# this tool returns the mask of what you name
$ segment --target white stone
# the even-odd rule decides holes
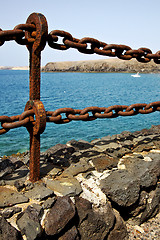
[[[99,207],[101,205],[105,205],[106,203],[106,196],[101,190],[98,186],[99,184],[99,179],[95,177],[97,176],[92,176],[88,179],[84,178],[81,173],[76,177],[81,184],[81,188],[82,186],[83,191],[80,196],[86,199],[91,202],[97,207]]]
[[[160,150],[153,149],[149,152],[156,153],[160,153]]]
[[[135,225],[134,228],[141,233],[144,233],[144,229],[141,227],[137,225]]]
[[[144,157],[144,159],[142,160],[149,162],[153,160],[149,157]]]
[[[121,158],[118,163],[117,165],[118,169],[123,169],[121,170],[126,169],[126,167],[124,163],[122,162],[124,162],[123,158]]]

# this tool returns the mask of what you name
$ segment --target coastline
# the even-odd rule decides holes
[[[160,65],[156,64],[153,60],[147,63],[143,63],[139,62],[135,59],[132,59],[127,61],[115,58],[109,58],[105,59],[91,60],[71,61],[53,62],[49,62],[44,66],[41,67],[41,71],[44,72],[70,72],[99,73],[136,73],[138,72],[142,74],[143,73],[160,73]],[[29,66],[0,66],[0,70],[29,70]]]

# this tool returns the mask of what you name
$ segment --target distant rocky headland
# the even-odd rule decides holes
[[[20,66],[15,67],[7,66],[0,66],[0,70],[29,70],[29,67],[25,66],[24,67]]]
[[[152,61],[148,63],[141,63],[134,59],[128,61],[112,58],[109,59],[97,60],[76,61],[53,62],[50,62],[45,65],[42,69],[42,71],[47,72],[121,72],[128,73],[126,72],[132,73],[136,72],[145,73],[160,73],[160,65],[156,64]]]

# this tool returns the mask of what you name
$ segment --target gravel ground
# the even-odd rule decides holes
[[[127,230],[129,234],[129,240],[135,240],[133,239],[140,240],[159,240],[160,238],[160,213],[158,213],[155,217],[142,224],[139,226],[137,225],[133,226],[129,224],[127,224]]]

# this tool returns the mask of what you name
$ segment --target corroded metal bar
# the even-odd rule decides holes
[[[26,105],[26,110],[33,108],[34,109],[35,117],[36,117],[34,126],[32,123],[28,126],[28,130],[30,134],[30,181],[34,182],[39,180],[40,178],[40,134],[44,131],[46,122],[46,118],[44,106],[43,105],[40,101],[40,76],[41,56],[41,52],[44,48],[46,43],[46,41],[48,34],[48,27],[46,19],[42,14],[38,13],[32,13],[28,18],[26,23],[29,24],[34,24],[36,30],[32,32],[26,31],[25,35],[27,39],[31,38],[35,38],[35,42],[28,45],[27,45],[30,55],[30,100]]]

